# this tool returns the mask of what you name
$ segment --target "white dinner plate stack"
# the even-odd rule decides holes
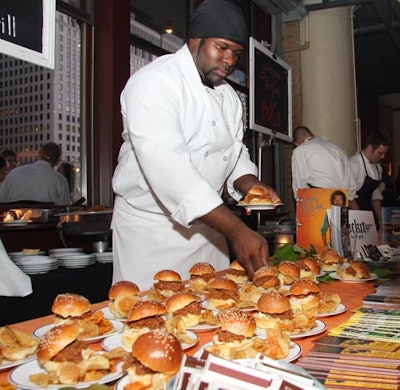
[[[14,260],[15,263],[24,273],[32,275],[35,274],[42,274],[58,268],[59,264],[58,260],[53,258],[49,256],[39,255],[26,255],[26,256],[18,258]]]
[[[104,252],[100,253],[95,253],[95,255],[97,262],[105,264],[106,263],[112,263],[113,261],[113,253],[111,252]]]
[[[94,264],[96,260],[96,257],[92,254],[86,254],[83,253],[79,254],[74,254],[66,255],[63,257],[58,259],[59,262],[61,266],[63,266],[67,268],[83,268],[90,265]]]
[[[8,255],[10,259],[14,262],[18,259],[22,259],[28,256],[44,255],[46,251],[40,250],[39,252],[34,255],[32,254],[27,254],[21,251],[17,252],[9,252]]]

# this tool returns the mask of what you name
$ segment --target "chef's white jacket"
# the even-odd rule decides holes
[[[348,189],[349,200],[353,200],[356,190],[356,183],[350,165],[348,156],[339,146],[335,144],[320,138],[309,138],[293,150],[291,163],[292,167],[292,186],[295,198],[298,188],[308,188],[311,186],[317,188],[341,188]]]
[[[114,208],[112,227],[113,233],[114,269],[113,282],[125,279],[132,280],[142,288],[147,288],[151,285],[154,274],[161,269],[175,269],[186,279],[190,265],[200,261],[208,261],[220,269],[229,265],[225,239],[211,229],[195,220],[222,204],[221,196],[225,182],[232,198],[239,200],[243,195],[234,189],[233,181],[246,174],[257,174],[256,166],[250,161],[248,152],[242,141],[243,133],[242,104],[233,88],[225,83],[212,90],[203,85],[188,48],[185,44],[177,53],[161,57],[137,72],[129,79],[121,95],[121,106],[124,126],[122,136],[124,141],[119,154],[118,165],[113,177],[113,188],[117,196]],[[217,98],[220,103],[214,103]]]

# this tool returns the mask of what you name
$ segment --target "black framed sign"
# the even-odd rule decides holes
[[[54,69],[55,16],[56,0],[0,0],[0,52],[30,62],[53,69]]]
[[[254,38],[250,37],[249,48],[249,109],[249,125],[250,129],[291,142],[292,138],[292,98],[291,94],[292,78],[292,74],[291,67]]]

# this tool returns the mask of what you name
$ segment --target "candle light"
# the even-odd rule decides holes
[[[276,234],[275,235],[275,247],[276,249],[288,243],[293,244],[294,242],[294,234],[290,233],[278,233]]]

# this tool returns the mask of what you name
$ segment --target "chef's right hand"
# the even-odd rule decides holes
[[[269,251],[268,242],[259,234],[246,226],[245,226],[236,233],[231,242],[237,260],[246,270],[250,279],[251,280],[255,271],[260,268],[268,265]]]

